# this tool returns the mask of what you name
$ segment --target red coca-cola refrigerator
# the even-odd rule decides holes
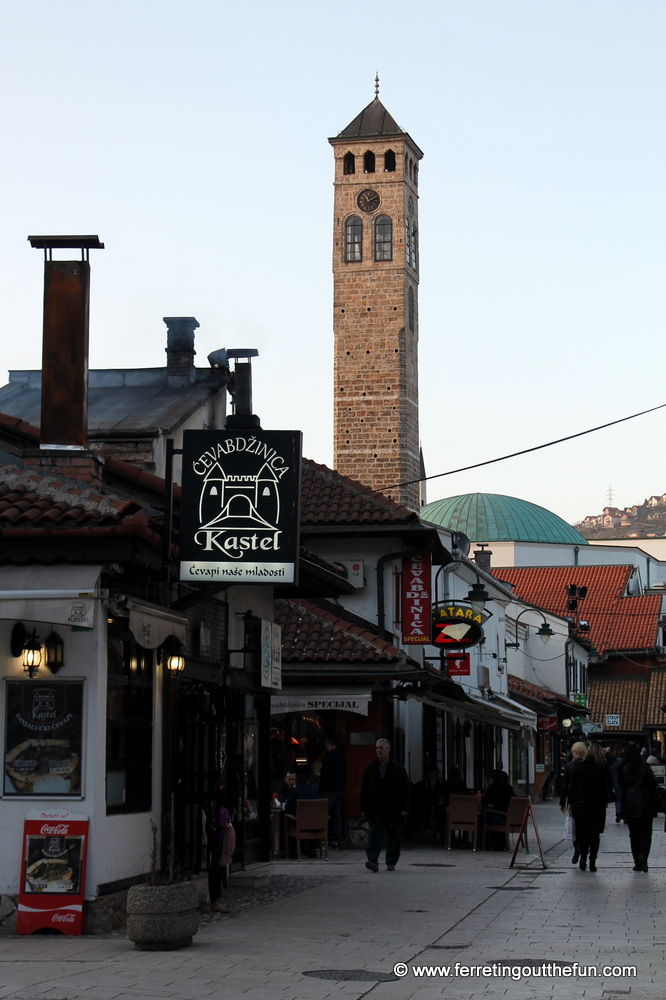
[[[29,934],[41,928],[54,928],[68,935],[81,935],[88,833],[88,817],[54,809],[50,810],[31,810],[27,812],[24,827],[17,923],[17,934]]]

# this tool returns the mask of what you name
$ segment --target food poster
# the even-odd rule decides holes
[[[5,765],[4,797],[81,797],[83,706],[83,681],[6,681]]]
[[[26,834],[23,880],[23,893],[81,894],[81,875],[84,841],[84,836],[80,834],[67,836],[60,833],[40,835]],[[58,824],[51,824],[54,829],[58,829]]]

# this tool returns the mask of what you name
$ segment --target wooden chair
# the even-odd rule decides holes
[[[495,809],[486,809],[485,814],[490,813],[504,817],[503,822],[498,824],[485,822],[485,833],[489,832],[502,833],[505,839],[505,849],[509,851],[511,834],[519,834],[530,799],[526,796],[515,796],[510,799],[508,809],[505,813]],[[527,827],[521,837],[526,853],[528,849]]]
[[[322,845],[325,859],[328,860],[328,836],[329,806],[328,799],[297,799],[296,807],[295,827],[287,827],[288,837],[296,840],[296,846],[297,860],[301,860],[300,844],[302,840],[314,840],[319,842],[319,851],[321,857]]]
[[[472,850],[476,851],[479,821],[479,809],[477,796],[472,795],[450,795],[447,817],[447,849],[451,851],[451,842],[453,831],[469,832],[472,836]]]

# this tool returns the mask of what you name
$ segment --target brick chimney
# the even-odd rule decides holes
[[[100,487],[103,460],[89,451],[87,437],[88,407],[88,363],[90,274],[89,249],[104,249],[97,236],[30,236],[31,246],[44,250],[45,260],[40,435],[40,449],[27,451],[24,456],[25,464],[45,469]],[[56,248],[81,250],[81,260],[53,261],[51,252]]]
[[[162,319],[167,326],[167,376],[189,376],[194,365],[195,352],[194,347],[194,332],[200,325],[194,317],[166,317]]]
[[[480,544],[479,548],[473,552],[474,561],[479,568],[488,573],[491,573],[491,563],[492,551],[488,549],[486,544]]]

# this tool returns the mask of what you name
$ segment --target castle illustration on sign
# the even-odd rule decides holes
[[[227,475],[218,461],[208,470],[201,489],[199,511],[201,528],[225,527],[229,528],[253,525],[275,530],[279,521],[280,503],[277,476],[267,463],[263,464],[256,475]]]

